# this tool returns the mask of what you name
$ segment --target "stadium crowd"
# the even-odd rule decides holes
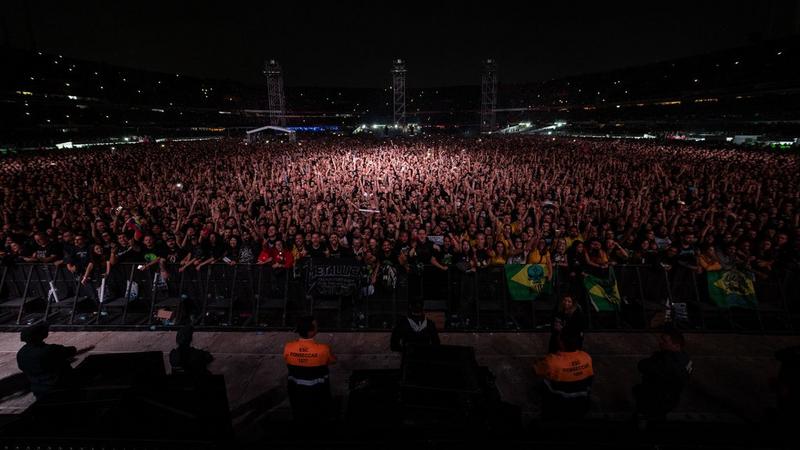
[[[581,140],[528,137],[457,138],[429,137],[421,139],[381,141],[364,138],[322,138],[291,142],[249,144],[236,140],[154,143],[87,150],[76,150],[14,156],[0,161],[0,249],[4,262],[61,262],[84,281],[99,277],[119,262],[143,262],[145,267],[176,263],[180,271],[197,269],[212,263],[269,265],[278,270],[292,267],[306,258],[335,258],[350,255],[368,264],[372,285],[390,281],[387,270],[411,273],[425,263],[440,271],[455,270],[465,273],[508,263],[543,263],[568,279],[621,263],[660,264],[667,270],[679,266],[698,273],[737,267],[761,279],[796,266],[800,252],[800,181],[797,155],[744,150],[668,145],[652,141]]]

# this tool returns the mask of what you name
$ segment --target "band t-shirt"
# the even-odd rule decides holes
[[[161,246],[155,244],[150,248],[145,247],[142,249],[144,260],[149,263],[159,258],[166,257],[167,253],[166,249]]]
[[[45,258],[60,255],[60,246],[53,242],[49,242],[42,246],[35,243],[28,249],[27,256],[38,258]]]

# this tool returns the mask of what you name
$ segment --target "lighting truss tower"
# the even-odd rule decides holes
[[[270,121],[270,125],[285,127],[286,123],[285,98],[284,95],[282,71],[280,64],[276,60],[272,59],[266,62],[264,70],[264,74],[267,79],[268,101],[268,114]]]
[[[485,60],[483,66],[481,89],[481,118],[480,131],[483,133],[488,133],[494,130],[496,121],[495,112],[497,97],[497,65],[495,60],[490,58]]]
[[[401,59],[395,59],[393,62],[392,72],[393,82],[393,116],[394,124],[402,126],[406,126],[406,91],[405,87],[406,73],[405,62]]]

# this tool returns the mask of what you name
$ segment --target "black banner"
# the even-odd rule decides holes
[[[360,281],[363,268],[363,264],[351,259],[331,259],[327,260],[313,261],[309,268],[307,281],[309,290],[314,293],[319,295],[344,296],[354,295],[360,285]]]

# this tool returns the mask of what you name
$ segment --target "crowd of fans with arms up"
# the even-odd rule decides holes
[[[326,137],[299,141],[250,144],[235,140],[154,143],[9,157],[0,161],[0,249],[4,263],[31,262],[63,264],[84,281],[101,276],[120,262],[141,262],[168,275],[166,264],[177,264],[180,271],[196,270],[210,264],[263,264],[279,270],[291,268],[308,258],[356,257],[370,267],[370,283],[380,283],[385,266],[406,274],[425,263],[440,271],[472,272],[509,263],[543,263],[567,277],[624,263],[660,264],[668,270],[679,265],[696,272],[739,268],[762,280],[797,266],[800,243],[800,181],[797,155],[758,151],[669,145],[653,141],[548,139],[533,137],[456,138],[450,137],[386,140]]]

